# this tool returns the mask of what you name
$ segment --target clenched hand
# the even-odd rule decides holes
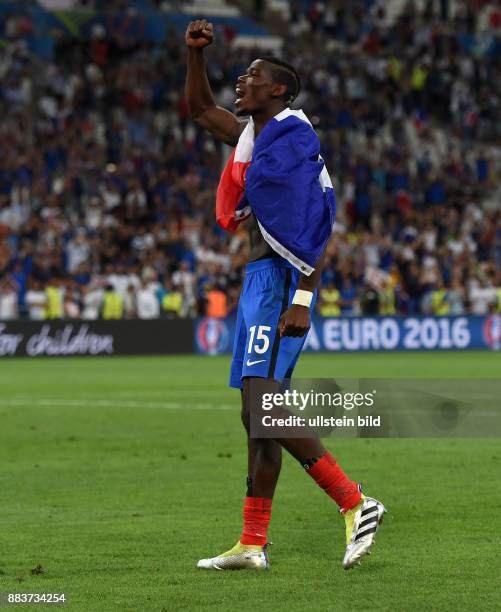
[[[309,308],[299,305],[292,305],[280,318],[278,327],[279,327],[280,336],[303,337],[307,332],[310,326],[310,313]]]
[[[185,38],[187,46],[191,48],[201,49],[211,44],[214,39],[213,24],[204,19],[190,22],[187,28]]]

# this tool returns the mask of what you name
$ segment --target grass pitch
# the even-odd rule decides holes
[[[0,592],[67,592],[69,599],[66,609],[88,612],[239,610],[315,611],[340,610],[493,610],[498,606],[500,530],[499,526],[501,453],[498,440],[330,439],[327,445],[351,477],[364,483],[364,491],[382,499],[389,509],[372,556],[352,572],[343,571],[340,564],[344,549],[344,525],[333,504],[292,459],[286,457],[274,504],[270,531],[272,571],[264,573],[232,572],[204,572],[195,568],[197,559],[224,551],[236,542],[241,528],[241,505],[245,490],[245,441],[239,418],[239,393],[226,387],[229,359],[193,357],[13,360],[0,363]],[[472,353],[303,355],[296,372],[297,377],[500,377],[501,353]],[[16,605],[13,609],[30,611],[39,607]]]

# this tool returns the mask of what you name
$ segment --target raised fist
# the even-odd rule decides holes
[[[213,24],[204,19],[190,22],[186,31],[185,41],[188,47],[201,49],[211,44],[214,38]]]

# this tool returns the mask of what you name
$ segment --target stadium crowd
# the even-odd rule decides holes
[[[95,25],[86,39],[59,37],[53,62],[45,62],[30,55],[22,39],[31,24],[10,15],[0,26],[7,43],[0,51],[0,319],[103,318],[226,316],[236,308],[242,271],[249,249],[245,228],[230,236],[214,225],[214,199],[222,164],[229,151],[192,125],[184,98],[185,54],[182,33],[170,31],[162,47],[143,43],[138,15],[129,15],[126,22],[110,20],[108,26]],[[313,2],[314,11],[294,8],[283,54],[302,75],[302,91],[294,106],[303,108],[321,136],[322,153],[337,189],[338,219],[328,251],[317,310],[323,315],[418,313],[450,314],[501,312],[500,102],[501,94],[501,42],[495,2],[471,1],[452,17],[417,9],[411,1],[395,24],[387,25],[381,1]],[[231,52],[232,32],[224,28],[208,53],[208,73],[220,104],[232,109],[236,79],[256,55],[256,51]]]

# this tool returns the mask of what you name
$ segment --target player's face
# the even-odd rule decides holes
[[[274,98],[276,100],[276,91],[277,87],[282,87],[273,84],[271,68],[266,61],[258,59],[252,62],[248,68],[245,74],[238,77],[236,88],[236,93],[237,97],[235,103],[236,110],[238,115],[249,115],[255,112],[266,108]]]

